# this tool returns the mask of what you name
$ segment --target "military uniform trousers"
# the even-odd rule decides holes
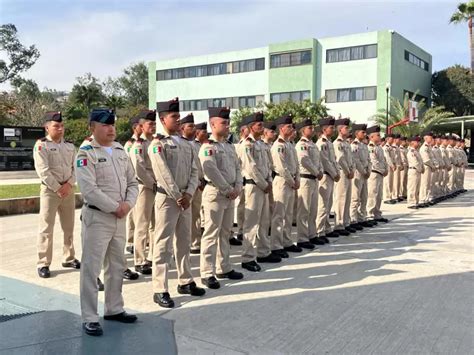
[[[105,304],[104,315],[112,315],[123,312],[124,304],[122,294],[123,272],[126,268],[124,254],[124,249],[126,241],[126,218],[119,219],[112,214],[99,211],[83,206],[81,213],[82,227],[82,260],[80,272],[80,298],[82,318],[83,322],[98,322],[98,294],[97,279],[100,274],[102,266],[104,267]]]
[[[318,207],[316,224],[317,232],[317,236],[324,236],[332,231],[330,222],[329,217],[330,213],[333,203],[333,198],[334,180],[330,176],[325,173],[323,177],[319,182],[318,195]]]
[[[394,175],[395,173],[389,166],[388,168],[388,174],[383,180],[383,190],[384,192],[383,197],[385,200],[389,200],[393,198],[394,195],[393,190]]]
[[[347,178],[345,174],[341,170],[341,177],[339,181],[335,183],[334,188],[334,197],[335,225],[334,230],[340,230],[345,228],[350,225],[350,207],[352,187],[352,180]]]
[[[351,204],[350,213],[350,218],[352,223],[359,223],[365,221],[367,217],[367,213],[368,183],[366,178],[356,171],[354,177],[352,181]]]
[[[407,203],[408,207],[413,206],[415,206],[419,204],[420,183],[421,181],[421,173],[417,172],[417,170],[412,168],[409,168],[408,175],[408,188]]]
[[[155,217],[156,221],[155,230],[155,234],[152,239],[154,244],[153,248],[152,271],[153,293],[160,293],[168,292],[168,274],[170,266],[173,251],[177,270],[178,281],[179,285],[187,285],[193,281],[189,257],[191,238],[191,207],[183,211],[178,205],[175,200],[162,193],[157,193],[155,201]]]
[[[300,188],[298,189],[297,212],[296,219],[297,217],[297,242],[308,242],[312,238],[316,236],[316,220],[318,204],[318,190],[319,180],[313,179],[301,178]]]
[[[393,180],[392,199],[397,199],[397,198],[402,196],[401,193],[401,183],[402,175],[403,171],[400,171],[398,165],[396,169],[394,172]]]
[[[147,259],[145,254],[148,241],[151,249],[153,243],[151,239],[153,235],[149,233],[150,224],[152,220],[153,208],[155,197],[155,193],[150,189],[141,184],[139,186],[139,192],[136,204],[134,210],[135,222],[134,245],[134,265],[144,265]]]
[[[293,207],[295,200],[295,192],[285,181],[283,177],[275,176],[273,183],[273,194],[274,202],[271,227],[272,250],[278,250],[293,245],[295,241],[293,239],[291,234],[293,217]]]
[[[200,249],[201,239],[201,215],[202,195],[202,191],[198,188],[195,192],[192,199],[191,210],[192,217],[191,228],[191,249],[196,250]]]
[[[230,262],[230,251],[229,236],[233,225],[235,201],[231,200],[219,193],[218,189],[210,184],[207,184],[203,192],[202,200],[204,215],[204,231],[201,240],[200,273],[202,278],[207,278],[215,275],[216,272],[220,274],[228,273],[232,270],[232,266]]]
[[[126,226],[127,244],[129,245],[133,245],[134,243],[135,224],[134,221],[134,208],[132,208],[128,214],[126,220]]]
[[[267,257],[271,252],[271,246],[270,237],[268,234],[269,224],[269,200],[268,195],[255,185],[247,183],[244,188],[245,194],[245,212],[243,228],[243,239],[242,262],[246,262],[255,261],[257,256],[260,257]]]
[[[449,173],[447,169],[447,168],[441,170],[441,175],[440,179],[441,185],[440,184],[441,188],[442,195],[446,195],[448,193],[448,189]]]
[[[432,195],[431,191],[432,187],[431,185],[432,181],[432,172],[430,167],[426,166],[425,167],[425,171],[421,174],[420,189],[420,193],[419,197],[420,203],[426,203],[432,200]]]
[[[53,234],[56,212],[59,216],[60,223],[63,231],[63,253],[62,262],[69,262],[75,260],[75,252],[73,244],[73,236],[75,213],[75,195],[73,189],[70,194],[64,198],[59,197],[56,192],[52,191],[42,184],[40,192],[39,233],[37,242],[38,260],[37,264],[38,268],[46,266],[50,266],[52,260],[53,246]]]
[[[383,190],[384,179],[383,175],[378,173],[372,172],[368,180],[368,204],[367,202],[368,214],[370,219],[378,219],[382,217],[381,206],[383,195]]]
[[[245,214],[245,191],[243,187],[238,199],[237,214],[237,220],[238,234],[242,234],[243,233],[243,229]]]
[[[439,190],[440,189],[439,182],[439,175],[440,169],[435,168],[436,169],[432,172],[431,181],[430,196],[430,200],[431,200],[439,196],[440,195]]]
[[[404,169],[401,173],[401,197],[407,197],[407,191],[408,173],[408,167],[404,165]]]
[[[447,187],[448,193],[452,193],[456,191],[455,186],[455,180],[457,167],[456,167],[453,165],[451,170],[448,173],[448,182]]]

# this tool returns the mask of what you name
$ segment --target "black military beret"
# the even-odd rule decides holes
[[[406,141],[407,139],[407,137],[403,136],[402,136],[399,138],[403,141]]]
[[[313,124],[312,120],[310,119],[304,119],[304,120],[298,123],[296,123],[296,127],[295,127],[298,131],[303,128],[308,126],[312,126]]]
[[[264,116],[262,112],[257,112],[243,118],[242,123],[243,121],[242,125],[247,125],[254,122],[263,122],[264,120]]]
[[[187,115],[181,119],[180,120],[180,124],[190,123],[194,123],[194,117],[192,113],[191,113]]]
[[[267,121],[263,123],[264,127],[265,128],[271,130],[276,130],[276,125],[274,121]]]
[[[140,119],[148,120],[152,121],[156,121],[156,110],[141,110],[138,115],[137,117]]]
[[[132,127],[137,124],[139,123],[139,118],[140,117],[136,116],[134,117],[133,117],[129,120],[130,124]]]
[[[276,118],[274,122],[276,126],[281,125],[289,124],[293,124],[293,122],[292,115],[290,114],[286,115],[284,115],[280,117]]]
[[[207,130],[207,122],[203,122],[201,123],[195,124],[195,129],[198,130]]]
[[[394,134],[394,138],[396,139],[400,139],[401,137],[401,135],[399,134]]]
[[[380,132],[381,131],[380,126],[376,125],[369,127],[366,129],[366,134],[368,134],[368,135],[372,133]]]
[[[388,134],[387,133],[386,138],[395,138],[396,135],[392,133]]]
[[[421,138],[418,136],[411,136],[413,137],[409,137],[408,140],[410,142],[416,141],[419,142],[421,141]]]
[[[112,109],[104,108],[101,108],[97,109],[93,109],[90,114],[89,117],[89,123],[92,122],[98,122],[103,124],[112,125],[115,123],[115,114],[113,110]]]
[[[367,128],[367,124],[358,124],[354,123],[352,126],[352,130],[355,131],[360,131],[358,130],[365,131]]]
[[[165,112],[179,112],[179,98],[177,97],[173,99],[168,101],[161,102],[157,102],[157,109],[158,113]]]
[[[226,107],[209,107],[208,110],[209,118],[216,117],[224,118],[225,119],[229,119],[230,117],[230,108]]]
[[[335,126],[339,126],[342,125],[348,126],[350,123],[350,119],[348,118],[341,118],[336,120],[335,121]]]
[[[48,111],[50,112],[46,112],[44,116],[44,122],[54,121],[55,122],[62,122],[62,115],[60,111]]]
[[[318,124],[318,125],[322,127],[323,126],[333,126],[335,123],[335,119],[332,117],[326,117],[319,119]]]

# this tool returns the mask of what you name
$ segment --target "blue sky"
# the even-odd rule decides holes
[[[215,1],[87,0],[80,1],[68,0],[0,0],[0,17],[2,23],[14,23],[17,27],[22,41],[26,44],[35,44],[41,52],[40,60],[23,76],[36,80],[40,86],[60,90],[69,90],[77,77],[89,72],[102,79],[118,76],[125,67],[134,62],[156,60],[257,47],[277,42],[296,39],[326,37],[384,29],[393,29],[433,55],[433,70],[439,70],[454,64],[469,65],[469,58],[467,25],[449,25],[449,18],[459,2],[455,0],[435,1],[420,0],[416,2],[403,0],[393,1],[374,0],[366,1],[229,1],[223,0]]]

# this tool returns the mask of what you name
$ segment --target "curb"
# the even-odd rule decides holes
[[[40,196],[33,196],[31,197],[25,197],[10,199],[0,199],[0,216],[4,216],[21,214],[32,213],[38,213],[40,205]],[[75,193],[75,204],[76,208],[82,207],[83,202],[81,193]]]

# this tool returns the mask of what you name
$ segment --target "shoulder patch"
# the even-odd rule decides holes
[[[214,149],[211,147],[203,149],[203,156],[213,156],[215,153]]]
[[[79,148],[82,150],[88,151],[86,150],[91,150],[94,148],[90,145],[85,145]]]
[[[161,134],[158,133],[154,139],[160,140],[164,138],[165,136]]]

